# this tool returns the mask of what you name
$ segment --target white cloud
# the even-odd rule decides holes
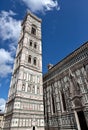
[[[16,18],[12,18],[17,14],[15,13],[14,12],[10,10],[9,12],[5,11],[2,11],[0,14],[0,38],[4,41],[9,40],[9,48],[13,53],[13,55],[16,50],[16,47],[17,45],[20,32],[21,28],[21,21],[19,20],[14,19]]]
[[[12,72],[12,64],[14,60],[12,56],[10,55],[12,54],[4,49],[0,49],[0,77],[4,77],[8,75],[8,74]]]
[[[5,102],[5,99],[1,98],[0,98],[0,109],[3,113],[5,109],[6,100]]]
[[[4,49],[0,49],[0,64],[7,63],[11,62],[9,63],[13,62],[13,58],[11,56],[10,52],[9,52]]]
[[[7,12],[6,11],[2,11],[0,14],[0,36],[2,39],[3,40],[7,40],[11,39],[12,41],[16,41],[18,39],[20,32],[21,25],[20,27],[21,24],[21,21],[19,20],[14,19],[13,16],[16,15],[15,13],[11,11]]]
[[[56,0],[20,0],[24,2],[29,9],[33,12],[41,11],[42,12],[49,11],[55,8],[58,10],[59,10],[59,8],[58,1]]]
[[[12,72],[12,68],[11,65],[2,64],[1,66],[0,64],[0,77],[2,77],[2,78],[7,76],[8,74]]]
[[[19,20],[17,20],[13,17],[15,17],[16,13],[14,13],[14,12],[10,10],[9,12],[5,11],[2,11],[0,14],[0,37],[2,40],[3,42],[4,40],[4,44],[6,44],[6,40],[10,41],[9,42],[8,46],[10,51],[6,51],[6,50],[1,48],[0,51],[0,77],[4,77],[8,75],[8,74],[12,72],[12,64],[14,60],[12,56],[15,54],[16,48],[18,42],[17,42],[18,40],[21,28],[21,21]]]

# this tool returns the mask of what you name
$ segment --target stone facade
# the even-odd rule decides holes
[[[4,113],[0,113],[0,130],[3,130],[3,123],[4,117]]]
[[[20,36],[17,49],[15,61],[13,71],[12,77],[10,85],[10,88],[8,96],[8,100],[6,104],[5,114],[4,129],[5,130],[44,130],[44,122],[43,103],[43,96],[42,77],[42,52],[41,33],[41,19],[40,19],[34,15],[29,12],[22,23],[22,27]]]
[[[45,129],[48,130],[88,130],[88,42],[87,42],[80,47],[65,58],[54,66],[50,65],[48,66],[49,70],[48,71],[43,77],[43,83],[44,101],[44,111],[45,125]]]

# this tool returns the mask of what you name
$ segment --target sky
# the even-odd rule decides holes
[[[43,58],[43,74],[47,72],[47,65],[50,63],[54,65],[65,57],[76,49],[83,44],[88,41],[88,0],[0,0],[0,108],[3,112],[4,110],[6,101],[8,96],[8,92],[10,83],[13,66],[16,50],[17,45],[21,28],[21,23],[25,16],[27,11],[29,10],[40,18],[42,19],[42,48],[43,54],[42,52]]]

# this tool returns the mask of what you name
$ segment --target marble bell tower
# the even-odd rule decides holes
[[[19,39],[16,54],[13,71],[11,81],[10,86],[7,103],[6,104],[5,114],[4,125],[4,130],[44,130],[44,119],[43,100],[43,93],[42,74],[42,52],[41,33],[41,19],[40,19],[32,13],[28,12],[25,18],[22,23],[21,30],[20,38]]]

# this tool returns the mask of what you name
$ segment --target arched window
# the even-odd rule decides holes
[[[37,58],[35,57],[33,61],[33,63],[36,67],[37,63]]]
[[[25,91],[25,84],[23,84],[22,87],[22,91]]]
[[[52,94],[52,105],[53,113],[55,113],[55,105],[53,93]]]
[[[34,44],[34,47],[36,50],[37,46],[36,41]]]
[[[41,82],[40,81],[40,77],[38,75],[37,77],[37,83]]]
[[[37,94],[39,94],[39,86],[37,86]]]
[[[61,93],[63,106],[64,111],[66,111],[66,104],[64,92],[62,91]]]
[[[30,41],[30,45],[31,47],[33,43],[31,39]]]
[[[29,55],[28,58],[28,63],[31,63],[31,55]]]
[[[33,86],[32,89],[32,93],[35,93],[35,86]]]
[[[27,91],[30,92],[31,90],[31,85],[29,83],[28,86]]]
[[[31,34],[36,35],[36,27],[37,29],[36,25],[32,25]]]

